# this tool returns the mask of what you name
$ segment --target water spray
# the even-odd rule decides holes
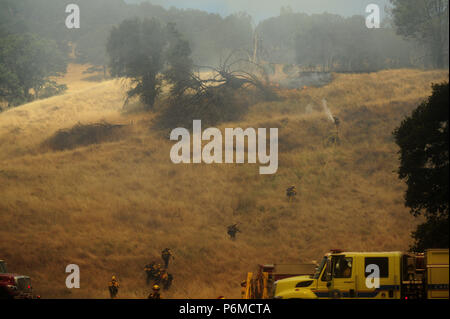
[[[334,140],[334,144],[338,143],[340,139],[339,138],[339,128],[340,122],[338,118],[334,116],[333,115],[329,108],[328,108],[326,99],[322,99],[322,103],[323,109],[327,117],[335,126],[336,130],[336,134]]]
[[[335,122],[335,118],[332,114],[329,108],[328,108],[326,99],[322,99],[322,103],[323,109],[328,118],[332,123],[336,124]]]

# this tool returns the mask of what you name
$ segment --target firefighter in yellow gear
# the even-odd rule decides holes
[[[162,285],[163,289],[164,290],[168,290],[170,287],[172,283],[173,279],[173,275],[168,273],[167,272],[166,270],[162,270],[161,275],[157,283],[158,284]]]
[[[160,289],[159,285],[154,285],[152,288],[152,293],[149,294],[148,299],[161,299],[160,290]]]
[[[111,299],[115,299],[118,293],[118,290],[120,286],[119,282],[116,277],[117,276],[113,275],[110,282],[109,283],[109,290]]]
[[[164,269],[161,273],[159,280],[160,283],[163,283],[167,281],[168,279],[168,274]]]
[[[151,272],[154,266],[154,263],[151,263],[144,266],[144,271],[147,272]]]
[[[163,270],[161,264],[156,264],[153,269],[153,279],[158,282],[160,281],[161,275]]]
[[[247,281],[245,280],[241,282],[241,298],[244,299],[245,299],[246,292],[247,288]]]
[[[158,280],[158,279],[160,276],[161,269],[161,265],[159,264],[155,264],[155,262],[151,262],[153,263],[147,264],[144,268],[144,270],[147,276],[147,277],[146,281],[148,285],[152,281]]]
[[[291,202],[297,194],[296,186],[294,185],[292,185],[286,189],[286,194],[288,198],[288,201]]]
[[[229,225],[227,228],[227,233],[233,241],[236,237],[236,234],[240,231],[237,225],[239,224],[232,224],[234,225]]]
[[[173,255],[173,254],[169,248],[165,248],[161,253],[163,255],[161,255],[164,262],[164,268],[166,268],[167,269],[169,264],[170,258],[175,259]]]
[[[340,122],[339,118],[338,118],[334,116],[333,117],[334,122],[337,128],[338,127],[340,126]]]

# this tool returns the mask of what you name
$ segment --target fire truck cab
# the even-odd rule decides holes
[[[309,277],[301,276],[279,280],[274,283],[273,297],[279,299],[340,299],[433,299],[448,299],[449,295],[448,262],[448,249],[432,249],[422,253],[384,252],[346,252],[334,250],[324,256],[315,274]],[[378,272],[372,272],[375,267]],[[375,276],[378,280],[374,280]]]
[[[31,280],[29,276],[20,275],[13,273],[8,272],[6,263],[2,260],[0,260],[0,299],[29,299],[33,298],[32,293]]]

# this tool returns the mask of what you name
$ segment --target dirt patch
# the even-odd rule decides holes
[[[48,147],[53,150],[61,150],[74,149],[81,146],[86,146],[88,145],[114,141],[120,139],[122,135],[121,132],[126,125],[112,124],[104,122],[103,123],[85,124],[78,124],[71,128],[57,131],[56,133],[44,142],[44,146]]]
[[[330,72],[316,71],[310,71],[302,69],[299,65],[278,64],[265,64],[263,67],[270,83],[277,84],[280,88],[289,89],[295,89],[307,87],[322,87],[332,82],[333,76]]]
[[[287,78],[282,79],[278,82],[281,88],[292,89],[307,87],[321,87],[326,85],[330,83],[333,79],[331,73],[325,72],[302,72],[295,76],[285,77]]]

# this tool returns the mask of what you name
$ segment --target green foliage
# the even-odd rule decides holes
[[[181,126],[190,127],[194,119],[201,119],[205,125],[214,125],[221,122],[234,121],[240,119],[243,114],[247,113],[249,106],[260,100],[273,101],[279,100],[277,94],[269,87],[259,80],[256,76],[246,69],[245,63],[238,64],[239,60],[230,60],[234,55],[232,53],[219,68],[210,68],[211,72],[208,78],[200,76],[188,68],[189,63],[183,63],[184,65],[165,73],[165,79],[172,83],[171,95],[167,100],[158,117],[158,125],[163,128]],[[180,75],[168,77],[167,74],[172,75],[172,72]],[[184,62],[184,59],[177,58],[174,62],[179,61]]]
[[[300,13],[290,13],[264,20],[258,26],[256,31],[261,38],[260,56],[264,59],[276,63],[283,63],[298,64],[305,68],[321,69],[331,71],[374,71],[387,68],[410,67],[417,54],[422,54],[413,49],[412,45],[395,34],[394,30],[386,25],[379,29],[370,29],[366,28],[363,16],[355,16],[347,18],[328,13],[311,15]]]
[[[53,0],[0,0],[0,33],[3,25],[8,25],[8,29],[17,30],[25,28],[43,37],[55,40],[63,51],[67,53],[69,42],[76,48],[76,62],[106,65],[108,56],[105,51],[106,38],[111,28],[119,24],[124,20],[134,18],[158,18],[162,24],[174,23],[179,31],[189,43],[192,51],[191,57],[196,65],[218,65],[222,59],[231,52],[241,51],[247,58],[253,56],[253,30],[251,17],[245,13],[237,13],[226,17],[197,10],[185,10],[173,8],[167,10],[160,6],[145,2],[138,4],[131,4],[122,0],[75,0],[71,2],[79,5],[82,12],[81,29],[70,30],[65,27],[64,11],[67,1]],[[329,14],[309,15],[295,12],[285,7],[282,15],[262,21],[256,28],[258,39],[258,54],[262,59],[275,63],[293,64],[298,63],[304,66],[319,66],[335,71],[363,71],[417,65],[423,53],[395,33],[392,28],[386,25],[377,30],[365,28],[364,16],[345,18]],[[415,11],[403,16],[410,17],[411,25],[406,25],[403,30],[416,29],[416,23],[425,11],[414,5]],[[440,3],[444,0],[424,1],[420,0],[405,0],[394,2],[417,3]],[[421,38],[423,42],[437,38],[437,32],[429,32]],[[448,37],[442,36],[444,48],[448,50]],[[424,24],[430,27],[437,25],[436,19],[431,23]]]
[[[185,94],[169,99],[167,105],[162,109],[158,119],[158,125],[163,128],[186,127],[191,127],[193,119],[201,119],[204,125],[214,125],[221,122],[233,121],[239,119],[242,115],[246,113],[250,104],[249,101],[251,97],[246,89],[234,89],[228,86],[220,86],[218,87],[208,87],[200,94]]]
[[[364,18],[360,16],[345,18],[336,15],[324,14],[319,16],[305,17],[304,27],[300,28],[295,38],[296,60],[300,65],[308,67],[319,67],[323,70],[334,71],[348,71],[369,72],[392,67],[409,66],[409,46],[398,38],[391,39],[391,29],[385,28],[377,30],[366,28]]]
[[[119,26],[112,29],[107,45],[107,49],[110,59],[109,65],[113,76],[130,78],[132,82],[132,88],[127,92],[128,98],[139,96],[141,100],[150,110],[153,106],[156,98],[160,94],[163,78],[170,84],[174,84],[174,90],[180,90],[184,80],[188,80],[192,63],[189,57],[191,51],[187,42],[183,40],[172,24],[163,27],[157,19],[132,19],[123,21]],[[164,76],[163,72],[167,72]]]
[[[399,178],[405,180],[408,187],[405,196],[405,205],[411,209],[411,213],[416,216],[422,214],[427,218],[427,222],[419,226],[417,230],[413,235],[416,240],[416,246],[423,248],[440,248],[445,241],[448,248],[449,188],[449,94],[449,83],[433,84],[433,94],[414,111],[411,116],[406,118],[394,132],[395,141],[400,146],[400,159]],[[443,223],[447,223],[446,233],[446,241],[442,239],[442,227]]]
[[[16,25],[18,21],[23,20],[25,28],[43,37],[52,39],[61,44],[72,43],[76,49],[76,61],[98,65],[106,65],[108,56],[105,51],[106,40],[111,28],[119,24],[126,19],[139,18],[158,18],[163,24],[174,23],[190,44],[192,49],[192,57],[197,64],[203,63],[208,64],[217,63],[221,56],[225,55],[230,51],[241,49],[245,46],[251,46],[252,40],[252,32],[251,19],[248,15],[240,13],[223,18],[219,15],[197,10],[183,10],[174,8],[167,10],[160,6],[145,2],[138,4],[129,4],[122,0],[75,0],[71,1],[51,0],[0,0],[0,31],[4,22],[12,29],[17,29]],[[65,6],[70,3],[78,4],[81,10],[81,29],[71,30],[65,27]],[[9,7],[17,8],[13,17],[9,15]]]
[[[0,98],[5,101],[10,105],[16,105],[38,98],[40,93],[43,88],[51,86],[51,77],[60,75],[66,71],[67,62],[54,41],[41,38],[33,34],[26,33],[24,34],[12,34],[0,39],[0,70],[2,70],[0,77]],[[31,91],[33,88],[34,94]]]
[[[39,98],[46,98],[54,96],[63,94],[67,89],[67,85],[63,84],[58,84],[54,81],[50,81],[40,90],[39,94]]]
[[[425,250],[431,248],[448,248],[449,242],[449,218],[443,218],[441,219],[429,219],[424,223],[420,224],[412,235],[415,241],[414,245],[411,247],[411,251],[423,252]]]
[[[166,43],[162,28],[159,22],[155,20],[145,20],[142,22],[137,19],[132,20],[126,20],[117,27],[113,28],[107,43],[107,51],[110,57],[110,71],[112,76],[131,78],[134,87],[127,92],[128,98],[139,96],[144,104],[149,108],[153,107],[154,102],[161,89],[161,78],[157,76],[162,69],[164,64],[163,57],[163,47]]]
[[[431,54],[433,66],[439,68],[444,68],[446,56],[448,59],[448,46],[449,42],[448,33],[448,8],[449,4],[448,0],[390,0],[394,7],[392,11],[395,24],[397,28],[397,33],[409,39],[413,39],[426,46]]]
[[[18,78],[16,74],[11,72],[3,63],[0,63],[0,102],[5,101],[11,105],[17,105],[23,102],[25,100],[20,98],[21,94],[21,89]]]
[[[167,63],[167,67],[164,73],[164,77],[167,82],[172,84],[171,93],[174,96],[178,96],[184,93],[193,84],[191,74],[193,67],[193,63],[190,57],[191,53],[191,49],[188,41],[184,40],[176,29],[174,24],[168,24],[167,29],[168,33],[169,45],[166,55]]]
[[[76,62],[82,64],[89,63],[98,66],[106,65],[105,59],[107,55],[106,52],[106,43],[109,34],[112,27],[108,25],[109,26],[101,26],[94,30],[91,30],[91,32],[85,34],[79,38],[77,40],[75,48],[75,58]]]

